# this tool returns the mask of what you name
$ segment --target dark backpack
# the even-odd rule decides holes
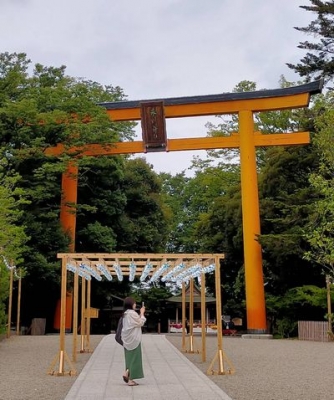
[[[121,334],[123,326],[123,316],[119,319],[116,331],[115,338],[116,342],[123,346],[123,342],[121,336]]]

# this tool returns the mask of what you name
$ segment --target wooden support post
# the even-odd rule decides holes
[[[76,363],[77,357],[77,347],[78,327],[78,298],[79,280],[79,276],[77,272],[74,275],[74,285],[73,310],[73,338],[72,357],[72,361]]]
[[[195,352],[199,353],[199,349],[195,349],[195,341],[193,328],[194,322],[194,279],[190,277],[189,286],[189,324],[190,328],[189,335],[189,344],[188,348],[185,352],[191,353],[195,353]]]
[[[189,335],[190,333],[189,342],[189,347],[188,352],[190,353],[194,353],[194,345],[193,340],[194,342],[193,329],[194,319],[194,315],[193,290],[193,278],[191,278],[189,282],[189,320],[190,328]]]
[[[265,299],[264,292],[262,262],[262,250],[258,240],[258,235],[260,235],[260,220],[258,188],[255,147],[254,138],[254,124],[252,111],[247,110],[239,111],[240,158],[241,169],[242,204],[243,224],[244,252],[245,273],[246,295],[247,327],[250,333],[265,333],[267,328],[266,323]]]
[[[223,350],[222,339],[222,318],[221,295],[221,288],[220,265],[219,257],[215,256],[215,279],[216,301],[216,308],[217,330],[217,352],[208,369],[207,372],[208,375],[218,374],[219,375],[231,374],[235,372],[233,365],[229,359],[228,359]],[[224,360],[229,364],[230,368],[225,369],[224,364]],[[214,370],[214,365],[217,360],[218,364],[218,370]]]
[[[215,263],[215,276],[216,298],[216,308],[217,330],[217,340],[218,362],[219,367],[218,374],[223,374],[224,372],[223,356],[222,352],[223,348],[222,343],[222,318],[221,295],[221,289],[220,266],[220,262],[216,258]]]
[[[185,286],[185,282],[182,282],[182,351],[186,351],[186,299]]]
[[[66,352],[65,348],[66,314],[66,306],[67,284],[67,277],[66,260],[64,257],[62,260],[61,289],[61,302],[60,325],[60,343],[59,352],[54,359],[48,371],[48,374],[53,375],[61,376],[68,375],[76,375],[76,371]],[[69,366],[69,370],[65,370],[65,362],[67,362]],[[58,370],[57,372],[54,368],[56,365],[59,361]]]
[[[8,339],[11,335],[11,326],[12,308],[12,303],[13,285],[13,277],[14,269],[11,261],[10,270],[10,276],[9,295],[8,311],[8,315],[7,322],[8,322],[7,329],[7,337]]]
[[[67,284],[67,277],[66,260],[62,260],[62,270],[61,293],[61,304],[60,327],[60,356],[59,369],[58,374],[63,376],[64,372],[64,362],[65,344],[66,322],[66,306]]]
[[[201,275],[201,319],[202,347],[202,362],[206,362],[206,320],[205,315],[206,311],[205,292],[205,286],[206,282],[205,279],[205,275],[203,272]]]
[[[82,276],[81,283],[81,333],[81,345],[80,352],[83,353],[85,352],[85,345],[86,325],[85,313],[86,305],[86,279]]]
[[[90,346],[90,333],[91,319],[90,315],[91,301],[91,280],[88,280],[87,283],[87,304],[86,311],[87,309],[86,320],[86,351],[89,352],[91,351]]]
[[[17,313],[16,330],[16,334],[19,335],[20,335],[20,317],[21,299],[21,292],[22,274],[20,269],[19,273],[18,284],[18,289],[17,308]]]

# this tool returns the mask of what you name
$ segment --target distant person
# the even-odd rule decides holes
[[[189,334],[190,329],[190,325],[188,319],[185,320],[186,329],[186,333]]]
[[[142,340],[142,327],[146,321],[145,315],[145,307],[142,306],[139,314],[135,311],[136,307],[136,302],[132,297],[127,297],[124,301],[123,325],[121,337],[122,337],[125,357],[125,371],[123,375],[123,380],[130,386],[136,386],[139,384],[133,380],[136,379],[140,379],[144,377],[142,361],[141,338]]]

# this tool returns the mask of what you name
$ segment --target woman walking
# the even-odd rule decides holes
[[[123,325],[121,337],[122,338],[125,356],[125,372],[123,375],[123,380],[130,386],[136,386],[139,384],[133,380],[135,379],[139,379],[144,377],[142,361],[141,339],[142,337],[142,327],[146,321],[145,315],[145,307],[142,306],[139,314],[135,311],[136,307],[136,302],[132,297],[127,297],[124,301]]]

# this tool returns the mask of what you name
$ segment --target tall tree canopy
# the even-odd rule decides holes
[[[306,55],[296,64],[287,63],[288,67],[292,69],[307,80],[311,78],[320,79],[318,78],[324,77],[327,82],[333,80],[334,74],[334,60],[333,56],[334,48],[334,1],[309,0],[312,5],[303,5],[299,7],[316,15],[316,19],[311,22],[307,27],[296,27],[297,30],[312,36],[315,40],[300,42],[299,48],[307,51]]]
[[[314,136],[313,141],[319,162],[318,167],[313,169],[309,179],[312,188],[317,195],[313,205],[313,209],[309,219],[308,224],[305,229],[305,236],[310,246],[309,250],[304,254],[306,259],[313,261],[320,265],[324,272],[334,278],[334,169],[334,148],[333,144],[334,140],[334,118],[333,105],[334,99],[332,90],[325,95],[321,97],[316,105],[317,109],[321,109],[322,111],[315,121],[317,131]]]
[[[25,244],[28,239],[25,233],[25,227],[18,224],[18,220],[22,217],[21,205],[26,202],[23,191],[18,188],[17,184],[19,177],[15,172],[7,169],[8,165],[7,158],[5,157],[0,160],[0,248],[0,332],[6,321],[5,312],[5,302],[9,294],[9,273],[8,266],[13,266],[20,265],[25,248]]]
[[[25,306],[22,315],[24,322],[30,324],[32,317],[42,317],[53,312],[53,304],[59,295],[59,264],[56,253],[67,251],[69,241],[60,224],[59,217],[61,194],[61,175],[65,170],[70,159],[76,158],[79,168],[79,183],[77,213],[78,226],[76,247],[82,251],[110,252],[130,248],[129,240],[131,234],[131,251],[158,251],[165,235],[164,219],[159,198],[159,180],[148,164],[133,161],[124,156],[98,157],[83,157],[77,152],[65,152],[58,157],[45,156],[44,149],[63,143],[66,149],[91,143],[103,144],[126,140],[132,140],[134,136],[133,123],[112,123],[100,103],[121,100],[126,98],[121,88],[67,76],[65,66],[49,67],[38,64],[33,65],[24,53],[1,53],[0,58],[0,143],[2,155],[6,161],[6,171],[15,171],[18,177],[16,186],[24,195],[26,202],[19,205],[16,224],[25,228],[25,233],[29,238],[22,254],[23,264],[27,271],[22,294]],[[127,228],[128,236],[123,233]],[[47,323],[53,323],[49,317]]]

